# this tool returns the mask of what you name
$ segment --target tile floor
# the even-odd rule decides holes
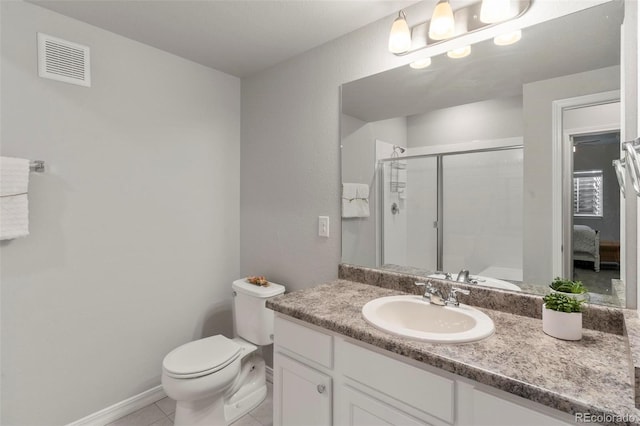
[[[175,402],[167,397],[153,404],[151,404],[137,411],[108,424],[107,426],[173,426],[175,411]],[[272,426],[273,418],[272,414],[273,410],[272,387],[272,383],[267,383],[267,396],[261,404],[250,412],[233,423],[232,426]],[[213,426],[224,426],[222,425],[210,425]]]

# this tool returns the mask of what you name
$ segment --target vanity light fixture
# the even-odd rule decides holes
[[[482,2],[480,14],[480,21],[489,24],[496,23],[505,21],[513,17],[517,14],[516,10],[514,14],[514,8],[511,0],[483,0]]]
[[[468,32],[468,28],[467,24],[468,20],[468,9],[460,9],[454,14],[455,22],[455,35],[457,36],[465,34]],[[464,46],[454,49],[447,52],[447,56],[454,59],[463,58],[467,56],[471,53],[471,45]]]
[[[411,46],[411,33],[406,20],[406,16],[403,10],[398,13],[398,17],[393,22],[389,37],[388,49],[391,53],[400,54],[408,52]]]
[[[408,65],[413,69],[423,69],[429,67],[431,64],[431,58],[423,58],[425,59],[420,59],[413,62]]]
[[[513,44],[517,42],[521,39],[522,35],[521,29],[513,32],[503,34],[495,37],[494,39],[494,43],[499,46],[505,46]]]
[[[455,49],[452,50],[447,52],[447,56],[450,58],[456,59],[463,58],[467,56],[471,53],[471,47],[472,46],[468,45],[463,47]]]
[[[409,27],[404,10],[400,11],[394,21],[389,35],[388,46],[389,51],[398,56],[404,55],[478,31],[496,25],[493,23],[486,23],[480,20],[481,10],[493,21],[497,19],[496,23],[514,19],[525,14],[530,7],[532,0],[480,0],[459,9],[454,14],[450,4],[450,0],[439,0],[433,12],[431,20],[422,22]],[[515,32],[508,36],[503,34],[495,39],[496,44],[505,45],[519,40],[520,34]],[[497,17],[490,17],[497,14]],[[491,12],[496,10],[500,12]]]
[[[444,40],[453,37],[455,34],[455,24],[453,11],[449,2],[449,0],[440,0],[435,8],[429,25],[429,38],[436,40]]]

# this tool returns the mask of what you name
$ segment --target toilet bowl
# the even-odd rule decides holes
[[[273,340],[273,312],[265,307],[267,299],[283,293],[285,287],[272,283],[267,287],[258,287],[248,283],[244,280],[237,280],[233,282],[234,296],[234,318],[239,336],[232,339],[218,335],[187,343],[171,351],[163,360],[162,377],[162,384],[166,394],[177,402],[174,426],[209,426],[228,425],[260,404],[267,395],[265,363],[261,356],[259,347],[253,344],[262,345],[271,344]]]

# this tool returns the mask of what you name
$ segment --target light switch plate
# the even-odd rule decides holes
[[[329,217],[327,216],[319,216],[318,219],[318,235],[322,237],[329,237],[330,233],[330,224]]]

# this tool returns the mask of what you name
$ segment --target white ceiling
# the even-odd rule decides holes
[[[230,74],[240,77],[248,76],[387,16],[418,1],[416,0],[290,0],[286,1],[256,0],[148,0],[144,1],[126,0],[29,0],[30,2],[54,11]]]

